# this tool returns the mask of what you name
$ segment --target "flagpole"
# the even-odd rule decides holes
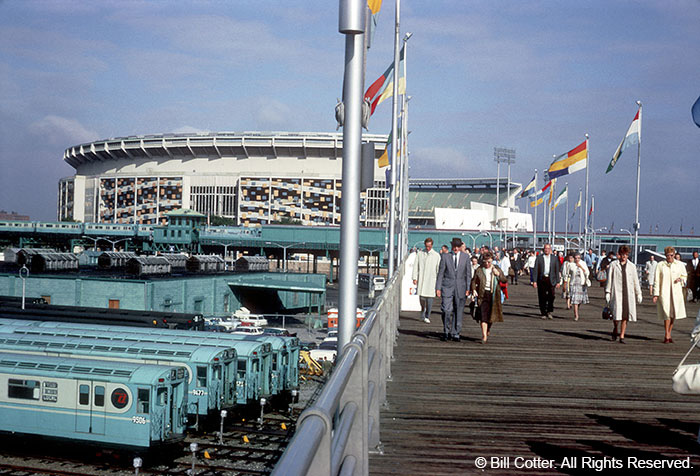
[[[556,238],[556,209],[554,206],[556,199],[556,192],[553,187],[549,206],[552,216],[552,230],[551,235],[552,237],[551,242],[553,246]]]
[[[393,162],[391,165],[390,211],[389,222],[389,262],[388,277],[390,278],[394,276],[396,265],[396,223],[397,193],[396,182],[398,139],[398,101],[399,63],[400,21],[400,0],[396,0],[395,7],[395,24],[394,47],[394,74],[392,104],[392,132],[391,155]]]
[[[568,203],[568,182],[566,182],[565,185],[565,189],[567,190],[566,205],[565,227],[564,233],[565,241],[565,246],[568,246],[568,240],[567,236],[568,232],[568,212],[569,208]]]
[[[637,264],[638,256],[638,235],[640,226],[639,221],[639,205],[640,185],[641,163],[641,137],[642,115],[642,105],[641,101],[637,101],[639,108],[639,117],[638,132],[639,130],[638,151],[637,173],[636,194],[635,220],[634,227],[635,232],[634,241],[634,263]]]
[[[579,249],[581,246],[581,241],[580,243],[582,228],[582,222],[581,205],[582,190],[580,186],[579,191],[579,199],[577,202],[578,205],[579,221],[578,235],[579,239]],[[584,252],[585,250],[585,242],[584,244]]]
[[[537,248],[537,233],[536,229],[537,225],[537,206],[535,206],[534,214],[533,231],[533,249],[536,250]],[[537,191],[537,169],[535,169],[535,177],[534,181],[535,185],[535,191]],[[535,203],[537,203],[537,194],[535,194]]]
[[[589,134],[587,133],[585,134],[586,140],[586,146],[587,154],[586,167],[585,190],[585,210],[588,211],[589,183],[589,177],[590,157],[589,138]],[[588,231],[586,228],[584,231],[584,249],[588,249]]]

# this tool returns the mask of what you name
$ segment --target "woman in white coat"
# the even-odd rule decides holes
[[[562,275],[568,288],[567,299],[567,307],[573,304],[574,316],[574,320],[579,321],[579,308],[581,304],[587,304],[589,301],[587,289],[590,284],[588,277],[590,272],[584,261],[581,258],[581,253],[577,251],[570,255],[572,261],[566,261],[565,264],[566,275]]]
[[[618,260],[612,261],[608,269],[608,277],[605,289],[605,298],[613,314],[613,324],[612,341],[616,340],[619,334],[619,341],[624,344],[627,323],[636,321],[636,304],[642,304],[642,293],[635,264],[628,261],[630,250],[628,246],[624,245],[619,248],[618,255]],[[620,326],[618,335],[618,322]]]
[[[675,260],[675,249],[669,246],[665,248],[664,252],[666,257],[666,261],[659,262],[656,268],[653,289],[653,302],[657,304],[657,313],[660,319],[664,320],[665,335],[664,339],[664,343],[673,343],[671,333],[675,319],[681,319],[686,317],[685,303],[683,289],[686,284],[687,276],[686,267],[680,262]]]

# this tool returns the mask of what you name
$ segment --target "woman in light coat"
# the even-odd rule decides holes
[[[562,297],[566,299],[567,305],[567,309],[571,309],[571,291],[570,286],[571,282],[572,272],[575,271],[576,266],[574,262],[574,254],[570,253],[565,257],[563,265],[561,275],[563,283],[562,284]],[[576,320],[578,320],[578,313],[575,309]]]
[[[685,303],[683,289],[686,284],[687,274],[686,267],[680,262],[675,260],[675,249],[669,246],[664,249],[666,260],[659,263],[656,267],[653,290],[653,302],[657,304],[657,313],[660,319],[664,320],[665,335],[664,339],[664,343],[673,343],[671,333],[675,319],[681,319],[686,317]]]
[[[605,298],[613,314],[613,324],[612,341],[616,340],[619,334],[619,342],[624,344],[627,322],[636,322],[636,304],[642,304],[642,293],[635,265],[628,261],[630,250],[629,246],[624,245],[619,248],[618,255],[618,260],[612,261],[608,269],[608,277],[605,289]],[[620,326],[618,335],[618,322]]]
[[[573,261],[565,261],[566,274],[563,278],[568,286],[567,297],[567,305],[573,305],[574,315],[574,320],[579,321],[579,306],[582,304],[587,304],[589,301],[587,290],[589,283],[589,270],[585,263],[581,258],[580,252],[575,252],[571,257]]]

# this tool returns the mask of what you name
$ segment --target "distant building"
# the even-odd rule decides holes
[[[137,136],[102,140],[70,147],[64,153],[64,160],[76,169],[76,175],[59,180],[58,219],[100,223],[166,224],[166,213],[179,209],[190,209],[207,217],[222,216],[239,225],[278,224],[339,225],[341,217],[342,165],[343,142],[341,133],[242,132],[234,133],[172,134]],[[496,206],[496,178],[410,179],[409,221],[412,226],[436,227],[435,212],[439,208],[474,209],[476,203]],[[378,168],[375,161],[374,186],[361,194],[361,226],[384,227],[387,220],[388,191],[385,187],[385,169]],[[505,179],[500,180],[500,206],[515,212],[514,198],[521,188],[520,184],[511,183],[509,198]],[[362,139],[373,144],[376,159],[384,152],[387,135],[365,134]],[[499,211],[499,220],[503,220],[503,212]]]
[[[13,211],[12,212],[8,212],[4,210],[0,210],[0,220],[15,221],[29,221],[30,217],[26,215],[21,215]]]
[[[58,218],[88,222],[115,223],[165,224],[165,213],[177,209],[190,209],[207,216],[220,216],[235,220],[237,224],[289,223],[338,225],[340,221],[340,200],[342,168],[342,133],[243,132],[237,133],[175,134],[136,136],[96,141],[71,147],[65,151],[63,159],[76,169],[76,175],[59,180]],[[375,165],[375,186],[362,195],[362,224],[370,226],[383,224],[386,212],[384,181],[384,171]],[[374,144],[376,159],[383,153],[387,135],[365,134],[362,139]]]

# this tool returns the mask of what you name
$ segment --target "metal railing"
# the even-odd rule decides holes
[[[368,311],[363,323],[344,350],[316,402],[299,416],[296,432],[272,473],[273,476],[360,475],[369,475],[369,451],[381,452],[379,417],[380,406],[386,401],[386,382],[391,374],[391,363],[399,319],[401,283],[405,268],[403,263],[372,309]]]

